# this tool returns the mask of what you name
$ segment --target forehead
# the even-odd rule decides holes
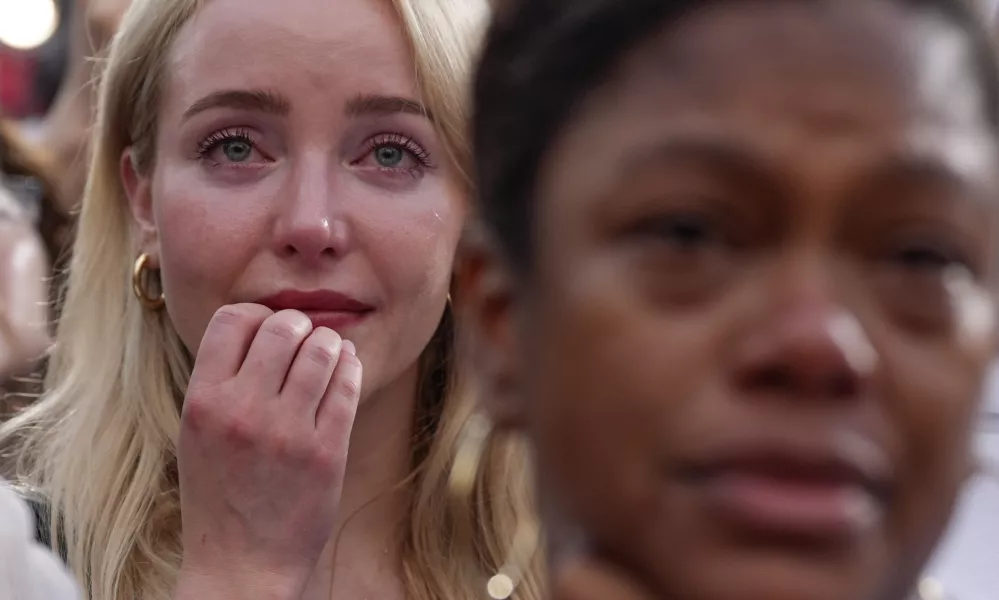
[[[276,89],[288,94],[335,92],[357,93],[357,87],[365,87],[364,92],[412,96],[416,90],[413,59],[399,19],[388,0],[282,0],[278,1],[210,0],[181,30],[172,45],[168,66],[169,82],[167,94],[187,105],[214,90],[240,88]]]
[[[980,174],[993,169],[994,137],[986,118],[981,90],[973,74],[970,45],[961,32],[934,13],[922,13],[888,1],[849,0],[803,2],[718,2],[670,26],[629,52],[609,80],[590,95],[551,152],[560,157],[587,147],[591,153],[598,139],[610,152],[625,145],[656,144],[673,133],[697,133],[783,148],[810,143],[815,155],[841,141],[868,153],[888,149],[904,153],[928,153],[960,170],[977,169]]]

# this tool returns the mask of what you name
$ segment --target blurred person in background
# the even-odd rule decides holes
[[[452,262],[472,193],[467,91],[473,61],[489,11],[485,0],[288,0],[278,3],[237,0],[137,0],[125,15],[103,73],[91,164],[44,396],[0,430],[15,467],[15,482],[34,500],[49,542],[61,550],[90,600],[319,600],[369,597],[384,600],[472,600],[480,597],[486,577],[502,562],[517,523],[532,507],[521,447],[500,441],[492,444],[468,496],[453,496],[448,476],[464,420],[473,407],[453,326],[461,298],[449,298]],[[540,579],[532,570],[520,598],[533,599],[530,582]]]
[[[917,590],[925,600],[994,600],[995,586],[966,597],[917,583],[978,463],[975,441],[985,380],[997,351],[996,304],[999,282],[999,64],[981,17],[960,0],[832,0],[743,2],[718,0],[529,0],[504,5],[488,38],[476,82],[473,136],[484,235],[471,241],[458,286],[474,324],[475,355],[484,376],[492,431],[522,431],[532,442],[557,600],[902,600]],[[979,549],[995,571],[994,540]]]
[[[88,149],[96,114],[96,85],[107,48],[131,0],[73,0],[68,13],[66,54],[62,68],[62,80],[51,106],[40,123],[33,127],[30,139],[48,163],[59,166],[52,173],[52,180],[61,211],[71,213],[82,198],[88,162]]]
[[[29,377],[50,345],[49,337],[56,293],[51,265],[60,261],[70,239],[69,219],[62,212],[46,179],[44,165],[22,141],[12,127],[0,121],[0,395],[0,410],[6,416],[11,409],[29,400],[39,392],[38,377]]]

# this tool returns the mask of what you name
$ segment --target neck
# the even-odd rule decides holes
[[[410,476],[412,469],[412,453],[413,417],[416,406],[418,369],[416,364],[395,381],[364,400],[359,408],[351,435],[349,455],[339,510],[341,517],[338,530],[342,529],[356,512],[369,512],[367,507],[372,504],[385,505],[395,504],[393,498],[408,500],[404,481]]]
[[[400,541],[410,508],[410,486],[404,484],[412,473],[413,418],[418,390],[418,366],[415,365],[394,382],[363,400],[358,412],[351,435],[349,456],[342,492],[337,525],[317,571],[318,587],[334,590],[333,597],[363,597],[370,595],[385,598],[401,596]]]

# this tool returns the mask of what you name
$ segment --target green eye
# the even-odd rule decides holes
[[[252,153],[253,147],[249,142],[241,140],[233,140],[222,143],[222,150],[227,160],[238,163],[243,162],[249,159]]]
[[[390,145],[381,145],[374,150],[375,158],[380,167],[393,168],[398,166],[404,161],[404,150],[396,146]]]

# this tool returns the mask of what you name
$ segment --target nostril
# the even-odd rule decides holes
[[[744,382],[748,388],[756,390],[777,390],[788,391],[793,385],[793,380],[790,374],[784,369],[778,366],[772,366],[754,370],[748,373]]]
[[[827,392],[831,397],[838,398],[848,398],[859,393],[859,385],[858,378],[847,372],[842,372],[831,375],[826,386]]]
[[[857,377],[844,371],[822,375],[797,372],[792,368],[779,365],[775,365],[754,369],[745,373],[741,381],[747,390],[772,394],[776,393],[783,396],[797,396],[820,397],[831,399],[843,399],[851,397],[859,393],[860,384]]]

